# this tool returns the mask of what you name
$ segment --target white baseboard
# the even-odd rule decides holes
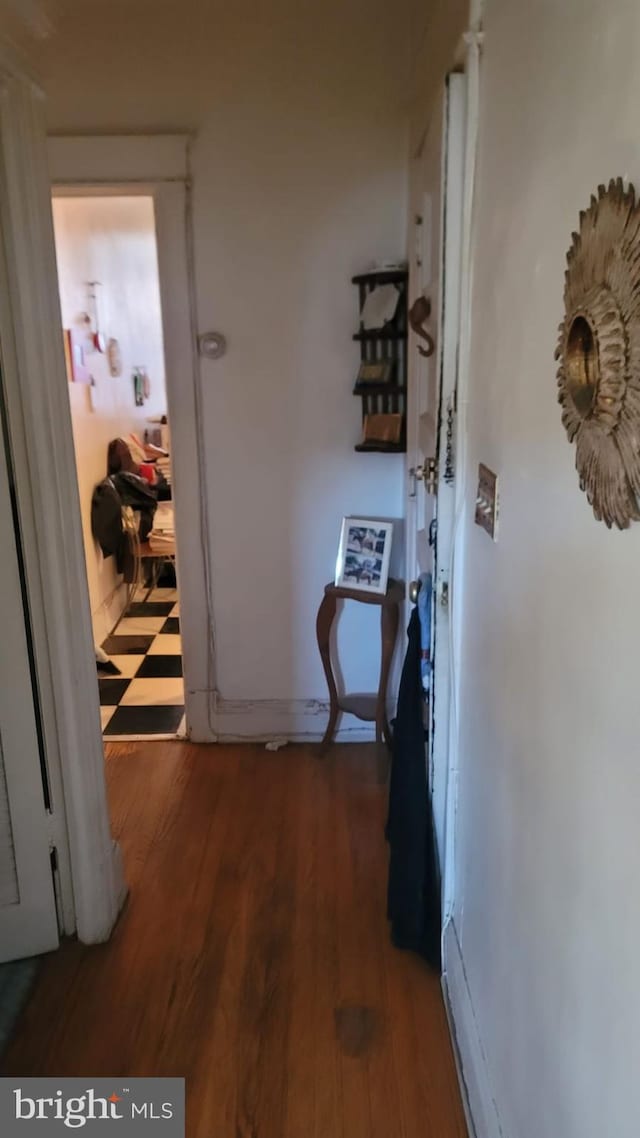
[[[206,707],[205,693],[191,693],[189,701],[190,721],[190,738],[194,741],[245,742],[284,739],[293,742],[317,742],[323,739],[329,715],[328,700],[230,700],[218,696],[215,702],[215,709],[209,717]],[[339,723],[335,738],[336,742],[371,742],[375,740],[375,728],[373,723],[364,723],[345,713]]]
[[[122,579],[117,582],[92,613],[92,623],[95,643],[100,644],[110,635],[111,631],[122,616],[127,602],[127,587]]]
[[[210,692],[199,690],[190,690],[185,692],[186,700],[187,735],[191,741],[199,743],[216,743],[218,739],[215,728],[215,718],[210,709]]]
[[[459,941],[454,921],[450,920],[445,930],[442,985],[458,1069],[458,1073],[469,1132],[473,1138],[504,1138],[496,1103],[491,1088],[486,1059],[479,1032]]]

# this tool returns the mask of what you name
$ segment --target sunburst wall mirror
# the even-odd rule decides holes
[[[632,520],[640,520],[640,203],[636,203],[635,188],[618,179],[599,187],[588,208],[580,214],[578,233],[574,233],[567,257],[564,293],[565,318],[560,325],[557,351],[559,401],[562,407],[562,420],[570,441],[576,445],[576,464],[581,489],[585,492],[596,518],[610,527],[627,528]]]

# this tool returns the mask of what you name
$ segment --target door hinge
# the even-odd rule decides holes
[[[446,484],[450,485],[454,482],[455,476],[453,445],[453,441],[455,406],[455,394],[449,398],[447,406],[447,414],[445,456],[443,479]]]

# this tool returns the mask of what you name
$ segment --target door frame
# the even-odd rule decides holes
[[[52,786],[52,808],[48,820],[50,844],[57,849],[62,933],[76,932],[83,942],[107,940],[126,895],[119,848],[110,831],[98,696],[74,454],[60,318],[42,92],[4,48],[0,52],[0,214],[8,288],[0,290],[0,330],[8,418],[14,456],[18,505],[22,523],[38,685],[40,690],[46,760]]]
[[[190,134],[169,135],[79,136],[51,136],[47,142],[53,196],[152,196],[154,206],[166,371],[166,391],[172,443],[172,481],[175,510],[177,564],[181,614],[181,628],[187,735],[196,742],[214,742],[215,672],[209,530],[206,494],[206,447],[202,436],[201,385],[195,313],[191,209],[192,186],[189,171]],[[206,612],[207,635],[203,635],[202,612]]]
[[[0,291],[0,335],[20,513],[25,522],[25,550],[47,764],[51,782],[53,807],[47,821],[50,844],[57,852],[61,932],[91,944],[108,939],[127,894],[119,846],[111,837],[91,619],[63,345],[51,202],[51,184],[42,88],[0,40],[0,220],[5,249],[7,288]],[[192,605],[187,598],[187,642],[192,737],[213,742],[212,711],[215,700],[213,645],[202,633],[202,613],[205,609],[212,629],[207,524],[204,508],[199,376],[195,344],[195,319],[187,140],[185,136],[131,137],[124,139],[67,139],[65,163],[71,151],[94,164],[77,172],[66,166],[64,181],[153,185],[156,205],[163,317],[175,337],[175,376],[191,372],[169,405],[173,436],[180,458],[175,480],[183,499],[197,501],[197,541],[191,529],[189,555],[182,558],[182,582],[191,592]],[[64,153],[65,140],[52,142],[54,152]],[[185,535],[177,530],[177,544],[184,547]]]

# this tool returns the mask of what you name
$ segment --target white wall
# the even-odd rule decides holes
[[[86,358],[96,385],[92,388],[75,382],[68,385],[70,399],[94,635],[98,644],[105,638],[122,610],[124,594],[114,557],[105,559],[91,532],[91,499],[94,486],[106,476],[107,448],[110,440],[134,431],[142,438],[149,417],[166,413],[163,343],[153,205],[151,197],[55,197],[53,203],[54,222],[63,324],[65,328],[79,327],[78,317],[89,308],[86,281],[99,279],[98,298],[100,325],[106,336],[118,338],[122,355],[122,376],[111,378],[106,354],[93,353]],[[151,381],[151,395],[142,408],[135,407],[131,369],[145,364]]]
[[[409,41],[401,10],[380,1],[351,0],[317,7],[286,2],[210,13],[156,6],[151,21],[145,5],[92,5],[93,20],[72,19],[50,46],[45,83],[49,96],[49,122],[54,131],[194,128],[195,250],[199,330],[218,329],[227,335],[230,349],[223,361],[202,363],[202,381],[217,653],[217,685],[224,699],[241,701],[237,729],[249,729],[256,706],[267,712],[272,701],[292,702],[292,721],[321,732],[324,716],[307,717],[306,700],[326,699],[326,687],[315,643],[315,617],[324,584],[332,578],[342,515],[401,515],[403,458],[353,453],[361,431],[359,402],[351,394],[359,354],[350,337],[357,325],[357,293],[349,278],[376,259],[401,256],[405,245],[406,110],[403,101]],[[377,683],[378,613],[351,608],[340,629],[345,668],[351,687],[365,691]],[[92,29],[100,26],[99,46]]]
[[[640,990],[637,961],[640,930],[640,763],[640,705],[638,689],[640,525],[620,534],[596,522],[579,484],[556,398],[554,350],[563,307],[564,258],[580,214],[598,184],[620,174],[640,184],[640,149],[638,141],[640,6],[625,1],[569,0],[530,5],[521,0],[486,0],[469,407],[469,504],[480,460],[500,474],[500,535],[495,546],[479,528],[467,524],[463,636],[456,926],[488,1073],[504,1136],[511,1138],[636,1136],[640,1106]]]

